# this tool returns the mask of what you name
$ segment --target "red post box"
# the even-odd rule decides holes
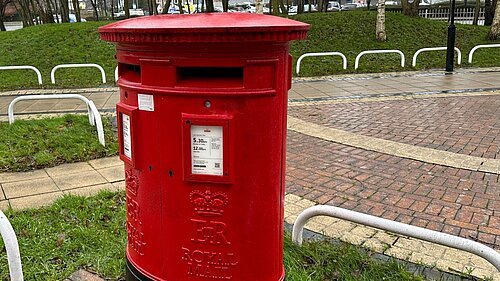
[[[198,280],[274,281],[284,280],[282,257],[287,93],[291,86],[291,57],[289,53],[289,40],[304,39],[310,25],[283,18],[253,14],[223,13],[213,14],[152,16],[121,21],[99,28],[102,40],[116,42],[120,93],[120,101],[116,106],[120,147],[120,157],[125,163],[128,243],[126,251],[127,265],[127,280],[193,281]]]

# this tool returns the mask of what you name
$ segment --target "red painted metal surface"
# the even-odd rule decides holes
[[[288,46],[290,40],[304,39],[309,26],[299,22],[276,17],[251,14],[200,14],[196,15],[170,15],[139,18],[110,24],[99,29],[102,39],[117,42],[117,56],[119,71],[120,102],[117,107],[121,159],[125,162],[128,237],[127,258],[133,268],[150,280],[184,281],[197,280],[276,281],[284,279],[282,257],[287,93],[291,84],[291,59]]]

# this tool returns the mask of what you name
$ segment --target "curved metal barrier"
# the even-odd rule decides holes
[[[105,142],[104,133],[101,116],[95,105],[92,101],[85,97],[81,95],[77,94],[55,94],[51,95],[32,95],[20,96],[13,99],[9,105],[8,110],[8,116],[9,124],[14,123],[14,107],[17,102],[24,100],[31,100],[54,99],[78,99],[86,103],[88,111],[89,122],[93,127],[95,124],[98,134],[98,138],[100,143],[105,147]]]
[[[396,53],[400,55],[401,57],[401,67],[404,67],[405,65],[405,55],[399,50],[369,50],[367,51],[363,51],[357,55],[356,59],[355,60],[355,69],[358,69],[359,65],[359,61],[362,56],[367,54],[371,54],[390,53]]]
[[[7,218],[4,213],[0,209],[0,233],[5,245],[9,269],[10,277],[11,281],[23,281],[23,276],[22,267],[19,248],[17,238],[12,226]]]
[[[302,245],[303,228],[309,219],[316,216],[327,216],[339,218],[360,224],[392,232],[398,234],[416,238],[426,241],[469,252],[477,255],[485,259],[493,265],[500,271],[500,253],[491,248],[477,242],[463,238],[439,232],[394,221],[345,209],[332,206],[318,205],[306,209],[298,216],[293,227],[292,238],[295,244]]]
[[[42,77],[40,72],[36,67],[32,66],[0,66],[0,70],[24,70],[22,69],[32,70],[36,73],[39,85],[42,85],[43,81],[42,82]]]
[[[447,47],[433,47],[431,48],[422,48],[416,51],[413,57],[412,62],[412,66],[415,67],[416,65],[416,61],[417,57],[420,53],[430,51],[434,51],[447,50]],[[461,63],[461,57],[462,55],[460,50],[456,47],[454,47],[454,49],[457,53],[458,58],[457,60],[457,64],[460,65]]]
[[[470,52],[469,53],[468,59],[468,63],[472,63],[473,55],[476,50],[482,48],[491,48],[500,47],[500,44],[489,44],[485,45],[478,45],[472,48]]]
[[[97,68],[100,70],[102,79],[102,83],[106,83],[106,75],[104,70],[100,65],[96,64],[62,64],[54,67],[51,71],[51,80],[52,84],[55,84],[55,72],[57,69],[64,68],[73,68],[92,67]]]
[[[338,52],[322,52],[318,53],[307,53],[300,56],[297,61],[296,72],[298,75],[300,71],[300,65],[302,60],[306,57],[326,56],[339,56],[342,58],[343,62],[343,68],[344,70],[347,69],[347,60],[346,56],[342,53]]]

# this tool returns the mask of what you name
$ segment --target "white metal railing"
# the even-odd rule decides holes
[[[296,72],[298,75],[300,71],[300,65],[302,60],[306,57],[326,56],[339,56],[342,58],[343,62],[343,68],[344,70],[347,69],[347,60],[346,56],[342,53],[338,52],[322,52],[318,53],[307,53],[300,56],[297,61]]]
[[[447,50],[447,47],[433,47],[431,48],[422,48],[416,51],[413,57],[412,62],[412,66],[415,67],[416,65],[417,56],[422,52],[435,51]],[[457,60],[457,64],[460,65],[461,63],[461,51],[456,47],[454,47],[454,49],[457,53],[458,58]]]
[[[32,66],[0,66],[0,70],[24,70],[22,69],[32,70],[36,73],[39,85],[42,85],[42,77],[40,72],[36,67]]]
[[[391,53],[396,53],[400,55],[401,57],[401,67],[404,67],[405,65],[405,55],[399,50],[366,50],[368,51],[363,51],[357,55],[356,59],[355,60],[355,69],[358,69],[359,65],[359,61],[362,56],[368,54],[372,54]]]
[[[500,47],[500,44],[489,44],[485,45],[478,45],[472,48],[470,52],[469,53],[468,59],[468,63],[472,63],[473,55],[476,50],[482,48],[493,48]]]
[[[7,218],[4,213],[0,209],[0,233],[5,245],[9,269],[10,277],[11,281],[23,281],[22,263],[21,262],[20,253],[17,238],[12,226]]]
[[[429,19],[441,21],[449,21],[450,12],[449,8],[426,8],[424,9],[419,9],[419,16]],[[462,7],[460,8],[456,8],[455,13],[455,22],[462,24],[473,24],[474,14],[475,7]],[[485,9],[483,7],[479,9],[478,25],[484,25],[484,13]]]
[[[293,242],[301,246],[303,238],[303,228],[309,219],[316,216],[328,216],[342,219],[368,226],[407,236],[442,245],[461,250],[478,255],[494,265],[496,269],[500,271],[500,253],[491,248],[477,242],[463,238],[431,230],[406,224],[361,213],[332,206],[318,205],[306,209],[298,216],[293,227],[292,236]]]
[[[88,111],[89,119],[89,123],[94,126],[95,124],[98,134],[98,139],[101,144],[105,147],[105,142],[104,133],[101,116],[95,105],[92,101],[85,97],[81,95],[77,94],[54,94],[52,95],[32,95],[20,96],[13,99],[9,105],[8,110],[8,119],[10,124],[14,123],[14,107],[17,102],[24,100],[31,100],[54,99],[78,99],[86,103]]]
[[[106,75],[104,70],[100,65],[96,64],[62,64],[54,67],[51,71],[51,80],[52,84],[55,84],[55,72],[57,69],[64,68],[73,68],[92,67],[97,68],[99,69],[101,73],[102,83],[106,83]]]

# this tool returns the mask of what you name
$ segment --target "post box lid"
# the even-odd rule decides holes
[[[115,22],[99,28],[100,36],[104,41],[131,43],[196,42],[254,42],[277,41],[287,41],[305,39],[310,25],[301,22],[274,16],[245,13],[202,13],[196,14],[161,15],[142,17]]]

